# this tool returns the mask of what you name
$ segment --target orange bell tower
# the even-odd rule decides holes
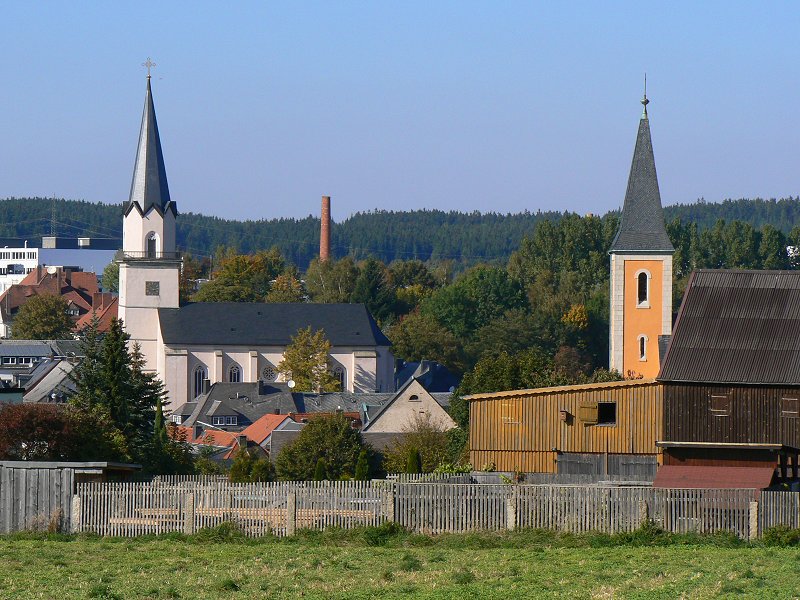
[[[670,334],[672,325],[672,262],[674,250],[666,231],[658,184],[647,110],[648,101],[645,87],[644,109],[640,122],[619,228],[610,250],[610,367],[626,376],[657,377],[660,365],[658,336]]]

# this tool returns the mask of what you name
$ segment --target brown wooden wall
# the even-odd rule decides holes
[[[664,440],[670,441],[729,442],[734,443],[778,443],[796,447],[800,446],[800,414],[784,410],[783,398],[800,399],[800,388],[760,386],[717,386],[698,384],[678,384],[664,383],[664,419],[665,425]],[[729,396],[728,413],[712,409],[712,396]]]
[[[651,380],[572,386],[539,390],[514,391],[472,396],[470,403],[470,424],[469,439],[471,464],[478,469],[493,463],[496,470],[555,473],[557,452],[585,453],[641,454],[661,455],[654,442],[662,438],[662,385]],[[616,425],[587,425],[578,418],[581,406],[598,402],[617,402]],[[560,409],[566,409],[572,418],[565,422],[560,419]]]

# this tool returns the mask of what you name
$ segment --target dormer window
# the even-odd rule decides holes
[[[645,270],[637,271],[636,278],[637,308],[649,308],[650,304],[649,302],[650,282],[651,277],[649,272]]]

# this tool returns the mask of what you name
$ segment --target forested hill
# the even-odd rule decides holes
[[[511,214],[446,212],[434,210],[404,212],[386,211],[358,213],[332,227],[332,249],[335,256],[351,255],[357,258],[374,256],[388,263],[395,259],[451,260],[468,264],[479,262],[504,262],[541,219],[560,219],[562,212],[544,212]],[[244,253],[278,246],[286,258],[303,269],[318,252],[319,221],[316,216],[294,219],[279,219],[255,221],[233,221],[191,213],[182,213],[178,222],[178,245],[194,255],[211,255],[220,246],[230,246]],[[122,205],[38,198],[11,198],[0,201],[0,237],[16,237],[32,240],[50,234],[52,226],[58,236],[72,237],[83,236],[121,238]],[[768,223],[787,233],[800,221],[800,197],[777,200],[744,199],[713,203],[700,202],[665,207],[666,218],[696,222],[701,229],[711,227],[718,219],[744,221],[758,228]],[[612,211],[602,218],[613,218],[618,214]]]

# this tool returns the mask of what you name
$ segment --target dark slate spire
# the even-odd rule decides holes
[[[176,211],[175,204],[171,202],[152,95],[149,71],[148,67],[146,95],[135,164],[128,206],[126,208],[126,214],[136,205],[145,214],[153,207],[163,214],[167,210]]]
[[[642,102],[644,109],[639,126],[629,179],[619,228],[610,249],[612,253],[636,252],[673,253],[674,249],[666,231],[658,184],[647,111],[648,100],[645,93]]]

